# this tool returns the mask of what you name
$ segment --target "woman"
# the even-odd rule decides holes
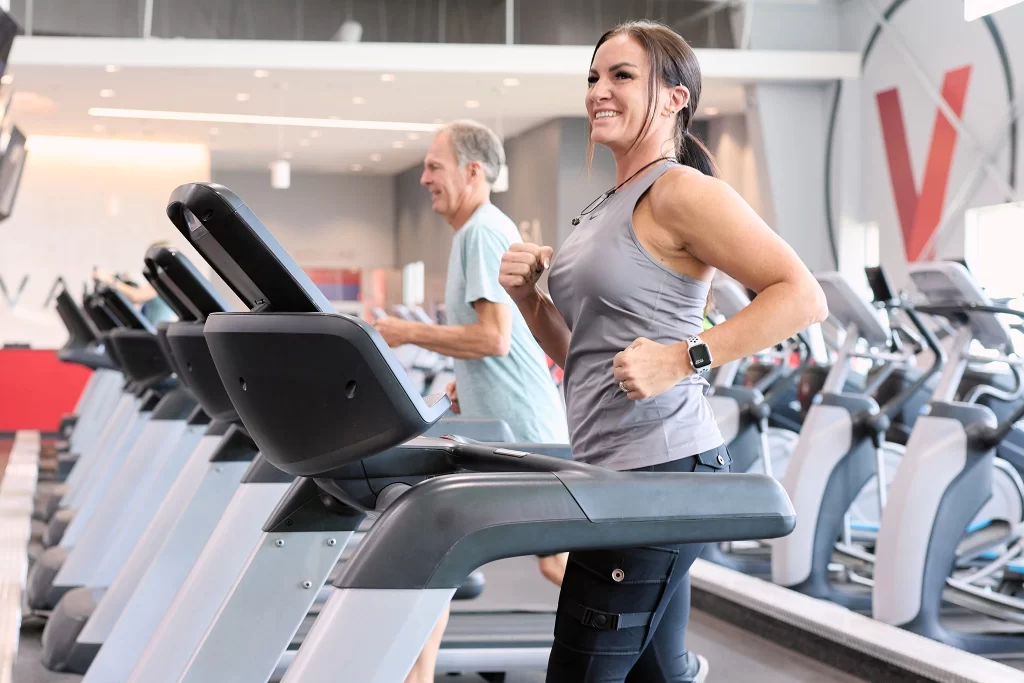
[[[552,248],[516,243],[503,257],[499,280],[515,301],[547,354],[562,366],[573,458],[617,470],[728,472],[730,459],[704,394],[707,370],[778,343],[828,315],[822,290],[799,258],[728,185],[714,178],[712,156],[688,130],[698,105],[701,85],[699,64],[685,40],[666,27],[652,22],[630,22],[602,35],[593,55],[586,99],[591,144],[605,145],[616,158],[617,186],[581,211],[549,274],[550,299],[536,285],[552,256]],[[689,568],[703,544],[570,553],[562,586],[546,680],[561,683],[703,681],[707,677],[708,661],[685,650],[685,634],[689,613]],[[717,268],[759,293],[754,302],[725,323],[703,331],[704,306]],[[629,615],[618,629],[601,628],[598,613]]]

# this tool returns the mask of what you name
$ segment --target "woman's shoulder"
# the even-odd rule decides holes
[[[683,165],[677,165],[668,170],[652,184],[649,196],[652,214],[657,223],[668,225],[679,225],[689,219],[700,217],[716,206],[721,206],[721,202],[731,202],[735,193],[730,186],[720,179],[703,174],[699,170]]]

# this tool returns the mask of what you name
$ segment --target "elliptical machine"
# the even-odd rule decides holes
[[[942,367],[946,356],[935,334],[923,323],[915,311],[886,292],[881,296],[876,282],[876,298],[888,299],[883,306],[902,309],[934,355],[934,362],[916,380],[880,407],[870,394],[842,392],[853,358],[863,358],[905,364],[910,356],[890,351],[891,333],[878,314],[839,273],[826,273],[816,276],[829,301],[829,307],[846,321],[845,338],[820,394],[808,412],[798,444],[782,481],[798,513],[798,526],[790,537],[771,543],[771,581],[812,596],[833,601],[858,611],[870,611],[871,593],[863,586],[837,586],[830,581],[830,566],[839,538],[846,560],[871,565],[872,556],[852,545],[849,511],[873,476],[878,479],[875,488],[880,511],[886,509],[886,436],[892,421]]]
[[[1023,553],[1018,518],[1005,525],[983,523],[990,545],[1001,549],[987,565],[965,562],[963,557],[981,545],[964,537],[974,531],[972,521],[982,517],[993,496],[994,475],[1000,469],[996,448],[1024,415],[1024,402],[1000,422],[987,406],[954,400],[969,362],[1010,364],[1019,382],[1022,360],[1014,355],[1009,330],[997,316],[1003,314],[1024,317],[1024,313],[991,303],[965,267],[953,261],[910,264],[910,277],[929,303],[916,309],[948,320],[955,328],[947,365],[923,415],[917,419],[902,462],[889,488],[889,498],[876,544],[873,617],[968,651],[988,655],[1019,653],[1024,649],[1024,635],[1005,632],[1005,628],[980,633],[974,623],[970,633],[952,628],[939,618],[945,600],[1017,623],[1024,622],[1024,600],[1005,594],[1006,578],[1013,573],[1011,563]],[[991,351],[983,355],[971,354],[975,343]]]

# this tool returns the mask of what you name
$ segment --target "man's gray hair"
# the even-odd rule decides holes
[[[489,184],[495,184],[501,167],[505,162],[505,154],[501,141],[491,129],[475,121],[466,119],[454,121],[443,127],[439,132],[448,132],[451,146],[455,157],[460,168],[473,161],[480,163]]]

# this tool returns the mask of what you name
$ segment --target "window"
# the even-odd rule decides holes
[[[1020,256],[1024,251],[1024,203],[1010,203],[967,210],[965,217],[965,238],[964,257],[968,266],[990,298],[1019,297],[1024,293],[1024,271],[1021,267]]]
[[[866,267],[879,265],[880,253],[878,223],[860,223],[844,220],[840,223],[839,268],[841,275],[851,283],[855,289],[863,293],[868,300],[873,297],[864,272]]]

